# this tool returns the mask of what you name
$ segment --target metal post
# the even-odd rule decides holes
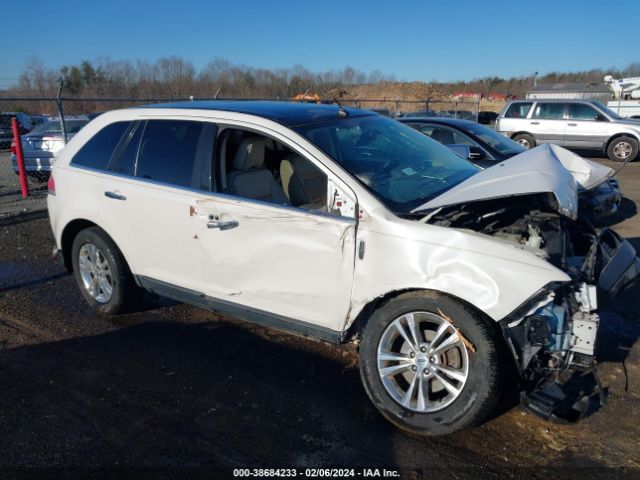
[[[61,126],[63,135],[63,139],[66,146],[68,140],[67,135],[66,124],[64,116],[64,112],[63,107],[61,96],[63,85],[63,79],[61,76],[60,80],[59,89],[56,99],[57,106],[61,121]]]
[[[477,124],[478,122],[480,107],[481,99],[478,99],[477,102],[476,107],[476,111],[475,120]]]
[[[431,98],[427,98],[425,104],[426,102],[426,109],[427,113],[429,111],[430,99]]]
[[[29,195],[29,189],[24,162],[24,158],[22,149],[21,138],[18,121],[14,116],[11,121],[15,146],[15,152],[18,168],[20,184],[23,198],[27,198]]]

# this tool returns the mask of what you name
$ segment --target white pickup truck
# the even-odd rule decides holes
[[[640,77],[634,77],[618,79],[614,79],[611,75],[604,76],[604,81],[613,91],[615,99],[608,101],[607,106],[621,117],[634,118],[640,119]]]

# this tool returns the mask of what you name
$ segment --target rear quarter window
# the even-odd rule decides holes
[[[526,118],[532,106],[533,102],[516,102],[518,103],[513,103],[509,106],[504,115],[505,118]]]
[[[100,170],[106,170],[109,161],[115,149],[123,135],[129,126],[131,122],[117,122],[106,126],[100,130],[90,139],[86,142],[74,156],[71,162],[72,165],[82,166]]]

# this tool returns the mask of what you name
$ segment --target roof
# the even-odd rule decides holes
[[[396,119],[404,123],[415,122],[428,122],[444,124],[463,127],[461,126],[477,123],[470,120],[448,117],[416,117],[404,117]]]
[[[164,108],[209,110],[242,113],[266,118],[277,122],[289,127],[293,126],[330,120],[338,118],[338,112],[340,108],[338,105],[316,104],[281,101],[242,101],[213,100],[209,101],[191,101],[146,105],[141,108]],[[343,107],[350,117],[373,115],[373,113],[358,109],[347,107]]]
[[[556,84],[539,84],[531,88],[529,92],[533,93],[550,92],[573,92],[606,93],[611,93],[611,89],[604,83],[558,83]]]

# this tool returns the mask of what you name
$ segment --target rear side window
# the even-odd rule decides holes
[[[548,119],[559,120],[563,119],[564,115],[564,110],[565,104],[561,103],[539,103],[536,107],[532,116],[532,118],[543,119]]]
[[[114,151],[122,136],[129,126],[130,122],[116,122],[105,127],[94,135],[91,139],[86,142],[74,156],[71,162],[74,165],[78,165],[100,170],[105,170]]]
[[[518,102],[516,103],[512,103],[509,107],[505,113],[504,118],[526,118],[532,106],[532,102]]]
[[[142,178],[169,183],[174,185],[198,188],[200,172],[194,172],[203,126],[202,122],[175,120],[148,120],[142,136],[137,159],[136,176]]]

